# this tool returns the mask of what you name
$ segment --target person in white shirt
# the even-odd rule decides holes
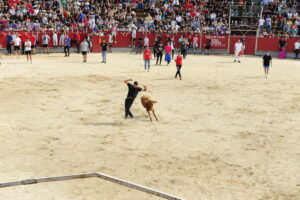
[[[295,42],[294,47],[295,59],[297,59],[299,54],[300,48],[300,39],[299,39]]]
[[[45,32],[42,36],[42,41],[44,52],[45,55],[46,53],[49,54],[49,50],[48,46],[49,44],[50,38]]]
[[[109,48],[109,52],[112,53],[113,40],[113,36],[112,33],[109,33],[108,38]]]
[[[58,36],[56,31],[54,31],[52,36],[53,42],[53,47],[56,48],[57,48],[58,44]]]
[[[259,28],[261,32],[263,31],[265,23],[265,20],[262,18],[260,18],[259,21]]]
[[[134,48],[135,44],[136,36],[136,29],[134,28],[132,28],[131,42],[131,43],[130,47]]]
[[[147,34],[144,39],[144,48],[149,47],[149,37],[148,39]]]
[[[19,59],[20,57],[20,48],[21,40],[19,36],[18,35],[17,33],[16,36],[13,41],[14,47],[14,55],[19,55]]]
[[[234,48],[235,46],[235,58],[234,62],[238,61],[240,64],[240,57],[243,45],[239,39],[235,44]]]
[[[63,33],[60,35],[59,46],[63,47],[61,46],[64,46],[65,36],[65,34]]]
[[[81,43],[81,49],[83,57],[83,62],[87,62],[87,54],[89,51],[89,45],[86,39],[84,39]]]
[[[27,56],[27,60],[29,63],[29,60],[31,64],[32,62],[32,55],[31,57],[32,51],[31,53],[32,49],[31,46],[32,46],[31,42],[28,37],[27,39],[26,37],[26,40],[24,44],[25,48],[25,55]]]

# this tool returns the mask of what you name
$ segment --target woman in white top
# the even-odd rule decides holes
[[[28,39],[30,38],[26,38],[26,40],[24,44],[25,48],[25,55],[27,56],[27,60],[29,63],[29,60],[31,64],[32,63],[32,59],[31,52],[32,49],[31,48],[32,45],[30,40]]]

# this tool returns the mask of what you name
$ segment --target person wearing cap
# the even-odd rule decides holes
[[[138,86],[138,82],[136,81],[135,80],[134,84],[128,83],[134,80],[130,79],[127,79],[129,80],[125,80],[124,83],[127,84],[128,88],[128,92],[127,96],[125,100],[125,118],[128,118],[129,115],[132,118],[134,118],[130,110],[131,107],[135,99],[139,92],[148,90],[146,86],[143,86],[143,89],[139,87]]]
[[[26,57],[27,55],[27,59],[28,63],[30,61],[31,64],[32,62],[32,57],[31,55],[32,51],[31,53],[32,49],[32,44],[29,37],[27,37],[25,42],[24,44],[24,48],[25,52],[24,50]]]

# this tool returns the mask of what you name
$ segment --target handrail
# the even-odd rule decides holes
[[[71,175],[59,176],[47,177],[39,178],[27,179],[19,181],[8,182],[0,183],[0,188],[11,187],[23,185],[27,185],[34,184],[50,182],[61,181],[78,179],[87,178],[94,178],[94,177],[102,179],[133,189],[140,191],[159,197],[170,200],[185,200],[185,199],[156,190],[151,188],[133,183],[108,175],[101,173],[93,172],[91,173],[75,174]]]

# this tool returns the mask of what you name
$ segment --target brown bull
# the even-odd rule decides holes
[[[145,95],[141,97],[141,102],[143,106],[147,111],[150,118],[150,121],[152,121],[151,114],[150,116],[150,111],[152,112],[156,120],[158,121],[158,120],[155,114],[153,106],[155,105],[153,104],[158,102],[150,99],[152,98],[148,97],[150,96],[145,96]]]

